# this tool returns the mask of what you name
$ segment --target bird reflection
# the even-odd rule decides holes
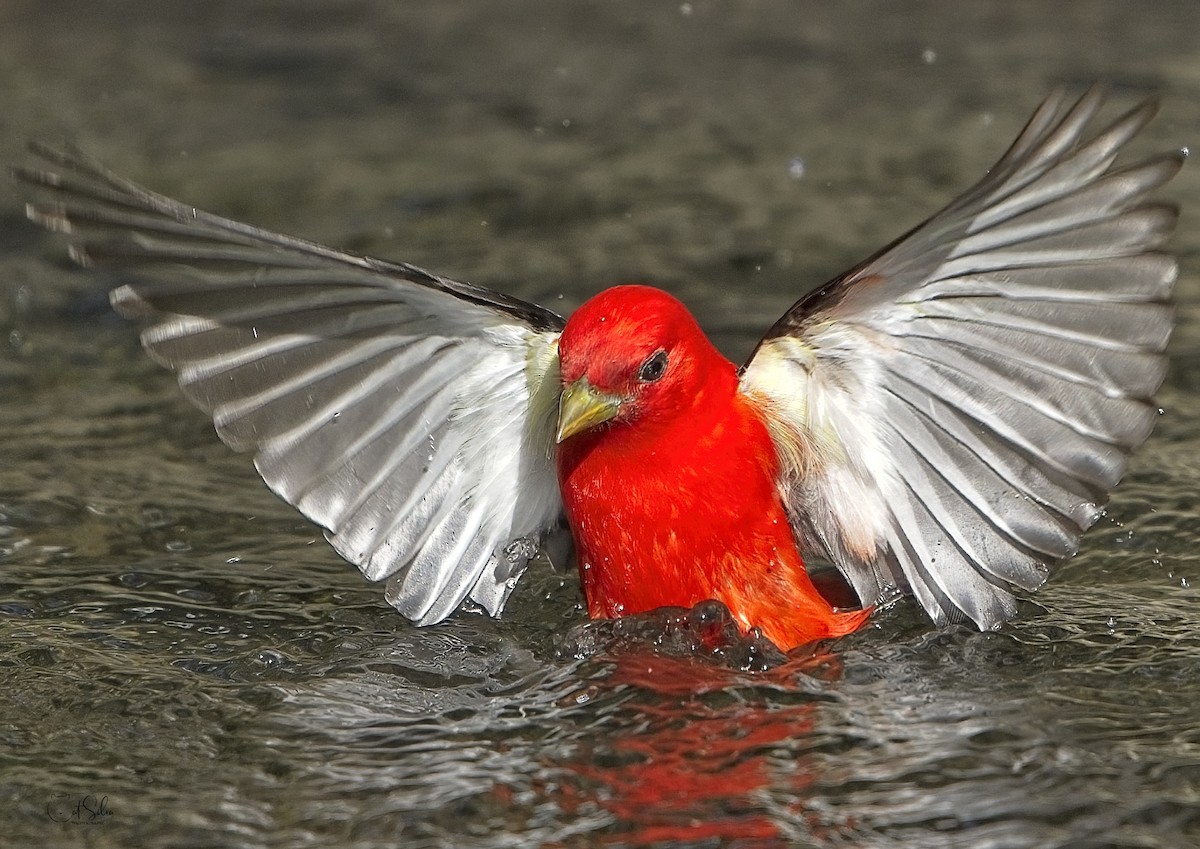
[[[601,845],[735,845],[739,847],[775,846],[801,838],[819,839],[830,830],[828,824],[803,809],[815,777],[805,754],[824,696],[822,682],[838,679],[842,670],[838,657],[818,647],[776,658],[779,662],[766,670],[747,671],[722,665],[720,660],[746,652],[734,628],[732,641],[719,612],[704,611],[717,622],[696,650],[680,656],[662,646],[672,640],[631,642],[603,655],[611,667],[604,685],[629,696],[618,716],[609,716],[598,733],[577,739],[555,788],[545,788],[567,816],[607,814],[611,825],[594,836]]]

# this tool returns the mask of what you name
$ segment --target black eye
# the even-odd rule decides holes
[[[657,381],[662,378],[665,373],[667,367],[668,359],[667,353],[660,349],[644,361],[640,368],[638,376],[639,381],[643,383],[652,383]]]

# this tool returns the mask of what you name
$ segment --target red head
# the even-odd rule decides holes
[[[586,302],[569,319],[559,341],[560,368],[564,391],[560,408],[559,441],[609,421],[627,423],[666,418],[696,408],[709,392],[727,390],[731,382],[736,383],[735,368],[714,348],[686,307],[669,294],[649,286],[625,285],[608,289]]]

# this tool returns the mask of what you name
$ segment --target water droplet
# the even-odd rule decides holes
[[[806,172],[806,165],[805,161],[802,157],[796,156],[788,162],[788,173],[790,178],[794,180],[799,180],[803,178]]]
[[[277,667],[283,665],[287,660],[286,656],[277,651],[269,649],[264,649],[257,654],[256,660],[260,663],[269,667]]]
[[[694,10],[692,4],[687,2],[685,2],[680,5],[679,10],[682,16],[687,17],[692,15]]]
[[[922,60],[925,64],[930,65],[934,64],[937,60],[937,54],[932,48],[926,48],[921,55]]]

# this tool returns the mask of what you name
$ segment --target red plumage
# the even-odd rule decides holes
[[[558,447],[557,466],[566,513],[577,545],[579,567],[590,616],[613,617],[667,606],[690,606],[709,598],[724,602],[744,629],[757,626],[776,644],[788,648],[818,639],[850,633],[865,621],[870,611],[836,612],[818,592],[808,577],[778,489],[779,460],[763,419],[753,402],[739,392],[736,367],[718,352],[683,305],[668,294],[646,286],[621,286],[599,294],[581,307],[568,322],[558,345],[564,386],[585,378],[596,390],[624,399],[614,418],[564,439]],[[639,369],[658,351],[668,355],[664,374],[652,383],[639,380]]]
[[[33,146],[50,170],[18,167],[13,174],[50,198],[26,207],[31,219],[72,236],[77,261],[131,263],[142,271],[111,294],[118,312],[151,321],[142,340],[155,359],[176,370],[186,395],[213,416],[219,436],[237,450],[254,451],[256,467],[271,488],[324,528],[333,547],[372,580],[387,580],[387,601],[418,625],[439,622],[468,601],[497,616],[529,562],[565,516],[573,533],[590,614],[602,618],[720,599],[740,622],[785,647],[854,631],[881,599],[908,589],[938,625],[965,618],[995,629],[1017,612],[1016,592],[1040,587],[1054,563],[1073,554],[1158,416],[1151,398],[1165,375],[1176,262],[1163,250],[1178,210],[1149,198],[1184,162],[1179,151],[1115,168],[1118,152],[1156,112],[1150,100],[1092,132],[1104,95],[1095,88],[1072,103],[1056,92],[1039,107],[1011,147],[981,181],[911,232],[797,301],[766,333],[741,371],[719,354],[681,303],[653,288],[622,286],[597,295],[567,320],[542,306],[404,264],[357,256],[203,212],[127,181],[77,150]],[[800,550],[826,557],[868,610],[838,612],[813,587]]]

